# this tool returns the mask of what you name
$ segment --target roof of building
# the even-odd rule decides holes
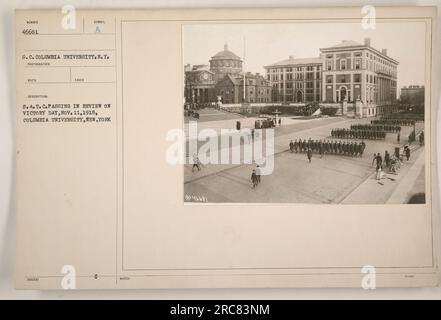
[[[235,85],[239,86],[243,85],[244,76],[243,72],[239,74],[227,74],[223,80],[220,81],[222,82],[228,80],[229,80]],[[245,79],[249,80],[251,79],[255,81],[257,85],[265,85],[265,84],[269,85],[267,80],[260,74],[254,74],[246,71],[245,75]]]
[[[342,48],[361,47],[365,47],[370,49],[374,51],[378,54],[398,64],[398,61],[387,55],[387,53],[383,53],[383,52],[378,50],[371,46],[370,41],[370,37],[365,40],[369,40],[369,44],[361,44],[355,41],[351,40],[344,40],[341,42],[335,45],[330,47],[322,48],[319,50],[329,50]]]
[[[333,46],[327,48],[335,48],[350,47],[354,47],[365,46],[355,41],[351,40],[343,40],[343,41]]]
[[[239,56],[238,56],[234,53],[228,49],[228,45],[226,43],[224,46],[224,50],[221,51],[215,54],[211,59],[214,60],[221,60],[225,59],[232,60],[241,60]]]
[[[184,72],[189,73],[196,73],[207,72],[213,74],[214,74],[209,68],[207,65],[195,65],[191,67],[190,65],[187,65],[187,70]],[[188,69],[189,68],[191,69]]]
[[[305,58],[294,59],[292,56],[288,58],[290,59],[283,60],[272,64],[265,67],[283,66],[292,65],[298,65],[317,64],[321,64],[323,60],[319,57]]]

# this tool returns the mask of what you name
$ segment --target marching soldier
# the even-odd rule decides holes
[[[321,159],[323,156],[323,151],[324,153],[323,149],[323,145],[322,140],[320,140],[318,146],[320,157]]]
[[[311,163],[312,155],[312,151],[309,147],[307,151],[307,156],[309,163]]]

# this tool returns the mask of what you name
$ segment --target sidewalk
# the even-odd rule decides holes
[[[411,156],[411,160],[408,162],[404,160],[403,164],[397,175],[388,173],[385,173],[384,178],[379,181],[375,179],[376,174],[373,166],[372,171],[363,182],[348,195],[339,202],[345,204],[358,204],[362,203],[367,204],[382,204],[386,203],[391,204],[402,204],[407,201],[414,185],[422,169],[424,169],[424,147],[415,150]]]

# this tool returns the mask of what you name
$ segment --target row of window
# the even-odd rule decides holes
[[[270,93],[270,89],[261,89],[257,91],[258,96],[259,95],[265,95],[265,94],[269,95]],[[230,89],[232,90],[225,90],[227,91],[221,90],[220,93],[222,95],[226,94],[224,95],[234,94],[234,89]],[[249,93],[249,95],[253,95],[255,91],[251,90],[247,93]]]
[[[373,56],[367,62],[367,69],[375,72],[380,71],[391,75],[396,76],[396,66],[392,63],[371,54],[368,54],[368,56]],[[334,61],[332,55],[328,55],[326,62],[326,70],[330,71],[334,69],[339,70],[346,70],[351,69],[349,63],[351,62],[351,58],[336,59],[335,64],[335,68],[333,65]],[[357,70],[361,70],[361,58],[354,58],[354,65],[353,69]]]
[[[321,65],[318,65],[314,66],[310,66],[294,67],[274,68],[269,68],[267,69],[269,73],[287,73],[300,72],[304,72],[321,71]]]
[[[294,78],[293,74],[287,73],[285,78],[283,74],[277,75],[278,74],[272,75],[267,75],[267,79],[274,82],[275,81],[283,81],[286,77],[286,80],[293,80],[293,79],[297,80],[301,80],[305,79],[307,80],[320,79],[321,77],[321,72],[316,72],[314,75],[314,72],[309,72],[304,75],[305,74],[294,74]]]
[[[308,82],[290,82],[277,84],[273,84],[273,88],[278,89],[282,89],[285,87],[287,88],[285,89],[290,89],[295,88],[300,89],[305,87],[306,88],[314,88],[314,85],[312,81]],[[318,90],[321,86],[321,82],[316,82],[316,88],[318,88]]]
[[[351,78],[350,75],[337,75],[336,78],[336,82],[339,83],[349,83],[351,82]],[[361,82],[361,74],[353,74],[353,82],[357,83]],[[326,83],[330,84],[333,83],[333,77],[332,75],[328,75],[326,78]]]
[[[336,78],[336,82],[339,83],[350,83],[351,81],[350,75],[337,75]],[[366,75],[366,82],[372,84],[377,84],[377,77],[373,75]],[[357,83],[361,82],[361,74],[353,74],[353,82]],[[326,78],[326,83],[331,84],[329,83],[333,83],[333,76],[329,74]],[[396,85],[396,81],[392,80],[390,80],[391,84],[391,86],[395,86]]]
[[[351,69],[350,64],[349,66],[348,60],[350,63],[350,59],[346,58],[336,60],[335,70],[346,70]],[[326,59],[326,70],[328,71],[333,70],[333,66],[334,60],[330,59]],[[352,69],[359,70],[361,69],[361,60],[360,58],[356,58],[355,60],[354,58],[354,68]]]
[[[387,60],[376,54],[366,51],[365,57],[369,60],[372,60],[389,67],[394,67],[395,64]],[[362,57],[362,52],[354,52],[354,56],[357,57]],[[334,54],[327,54],[326,57],[328,59],[334,59]],[[338,56],[342,54],[340,53],[336,55]]]

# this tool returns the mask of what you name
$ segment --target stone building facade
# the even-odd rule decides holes
[[[266,76],[269,81],[272,88],[272,102],[293,103],[305,103],[321,100],[322,72],[322,59],[319,57],[314,58],[296,59],[291,55],[289,58],[264,67],[266,71]]]
[[[382,48],[381,52],[373,48],[369,38],[365,38],[364,44],[360,44],[354,41],[349,40],[345,40],[334,46],[320,49],[321,55],[323,62],[323,81],[322,100],[326,102],[340,102],[344,100],[351,102],[359,100],[363,103],[367,116],[372,116],[377,114],[377,106],[381,106],[381,110],[385,112],[384,106],[393,106],[396,101],[397,95],[397,68],[398,62],[387,55],[387,50]]]
[[[195,66],[185,65],[185,91],[184,93],[186,102],[192,102],[198,104],[208,103],[215,100],[213,89],[215,83],[215,74],[211,71],[209,69],[207,65],[193,65]]]
[[[397,96],[397,70],[398,62],[387,55],[386,48],[379,51],[371,46],[371,40],[367,37],[362,44],[349,40],[345,40],[334,46],[320,49],[320,57],[300,59],[294,59],[294,57],[266,66],[266,77],[273,89],[272,101],[285,103],[304,102],[341,103],[345,101],[353,105],[359,100],[363,106],[362,111],[365,116],[372,116],[378,113],[387,113],[389,109],[395,108],[395,104]]]
[[[250,103],[271,103],[271,87],[268,82],[263,76],[259,74],[246,73],[241,75],[234,75],[228,74],[221,80],[217,83],[214,89],[215,96],[221,97],[221,102],[225,104]]]
[[[400,99],[402,104],[405,104],[419,106],[424,106],[425,91],[425,87],[423,86],[415,85],[411,85],[409,86],[405,86],[401,88],[401,92]]]

